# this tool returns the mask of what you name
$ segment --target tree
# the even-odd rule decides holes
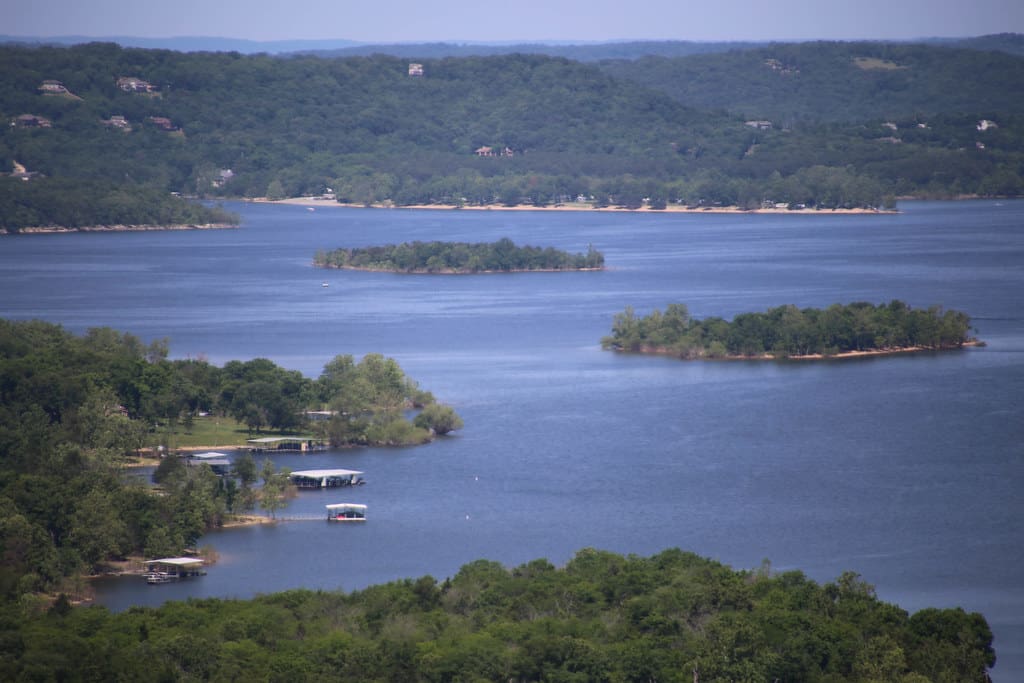
[[[281,181],[275,178],[275,179],[271,181],[267,187],[266,194],[267,199],[274,200],[278,200],[283,199],[287,196]]]
[[[433,403],[426,406],[414,420],[415,426],[427,429],[438,435],[443,435],[463,427],[463,422],[451,406],[438,403]]]
[[[99,489],[93,489],[80,500],[72,517],[73,525],[68,539],[77,547],[82,558],[88,565],[93,566],[109,557],[121,555],[126,550],[127,529],[115,510],[109,494]]]
[[[276,512],[286,506],[290,486],[289,479],[290,471],[286,468],[276,471],[272,461],[265,459],[261,471],[263,483],[260,496],[260,506],[269,513],[272,518],[276,518]]]

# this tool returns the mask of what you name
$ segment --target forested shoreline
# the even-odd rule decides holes
[[[735,316],[731,322],[719,317],[700,319],[691,318],[686,304],[669,304],[664,312],[657,310],[639,318],[630,306],[614,317],[611,334],[601,339],[602,348],[633,352],[671,354],[686,359],[832,357],[862,353],[959,348],[970,342],[970,318],[964,313],[935,306],[925,309],[913,309],[902,301],[894,300],[887,304],[875,305],[865,302],[833,305],[825,309],[799,308],[792,305],[775,307],[764,313],[745,313]]]
[[[67,177],[22,179],[0,177],[0,234],[57,231],[116,231],[137,229],[199,227],[236,227],[240,222],[239,216],[217,207],[208,207],[148,186],[119,185],[108,181],[74,180]]]
[[[170,52],[96,43],[71,47],[0,47],[0,113],[11,125],[0,127],[0,165],[31,186],[45,178],[110,182],[132,191],[143,188],[201,198],[270,198],[321,196],[356,205],[549,206],[579,201],[597,208],[736,207],[747,210],[779,206],[824,209],[891,208],[896,197],[1020,196],[1024,190],[1019,164],[1024,153],[1024,119],[1018,113],[1021,56],[919,46],[809,44],[761,47],[736,54],[698,55],[665,61],[586,63],[535,54],[422,59],[422,75],[412,75],[409,60],[386,56],[334,58]],[[821,96],[822,83],[854,82],[861,92],[855,122],[837,115],[835,98]],[[60,196],[57,186],[41,185],[33,210]],[[725,64],[730,78],[708,78]],[[83,217],[76,224],[111,224]],[[984,78],[969,77],[984,62]],[[715,92],[716,81],[732,85]],[[985,88],[993,78],[1003,87]]]
[[[112,614],[102,608],[72,608],[61,598],[48,609],[6,610],[0,621],[0,675],[6,680],[106,681],[136,679],[142,671],[155,680],[408,681],[796,681],[838,683],[950,681],[984,683],[995,660],[992,632],[983,616],[958,609],[925,608],[913,614],[878,599],[872,586],[851,571],[821,586],[798,571],[773,572],[767,561],[757,570],[743,572],[674,548],[646,558],[583,548],[561,569],[541,558],[510,569],[484,559],[467,564],[449,579],[411,578],[348,593],[297,590],[245,600],[197,599]]]
[[[222,524],[230,515],[249,513],[258,507],[271,514],[285,504],[288,491],[287,471],[276,471],[268,459],[261,465],[248,455],[236,458],[231,476],[217,477],[208,466],[187,467],[168,440],[174,427],[187,429],[200,413],[230,416],[249,426],[252,433],[268,427],[279,434],[311,433],[335,446],[418,444],[462,427],[460,417],[405,375],[393,359],[370,353],[358,361],[345,354],[330,360],[315,381],[263,359],[232,361],[219,368],[201,360],[168,360],[166,341],[143,344],[137,337],[98,327],[79,337],[56,325],[37,321],[15,322],[0,320],[0,553],[0,601],[33,600],[48,593],[88,594],[82,576],[102,569],[110,561],[137,555],[156,557],[177,554],[196,543],[206,531]],[[154,477],[160,486],[159,496],[145,483],[124,478],[124,467],[145,451],[164,453]],[[305,410],[329,411],[329,420],[309,424]],[[414,409],[419,413],[411,420],[402,413]]]
[[[507,237],[493,243],[431,242],[418,241],[380,246],[336,249],[328,252],[320,251],[314,256],[314,265],[320,267],[412,273],[455,273],[599,270],[604,267],[604,256],[590,245],[586,253],[571,254],[551,247],[517,246]]]

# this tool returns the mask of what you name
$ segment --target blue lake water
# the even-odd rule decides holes
[[[542,556],[561,564],[585,546],[645,555],[676,546],[746,569],[768,558],[776,569],[800,569],[819,582],[856,570],[886,599],[912,611],[928,606],[959,606],[984,613],[996,634],[996,682],[1024,678],[1024,201],[904,204],[897,216],[797,216],[377,210],[230,204],[244,219],[241,229],[223,231],[13,236],[0,241],[0,317],[49,319],[75,331],[106,325],[150,339],[167,337],[173,357],[204,357],[215,363],[263,356],[314,377],[335,354],[384,353],[464,418],[466,429],[427,446],[404,449],[360,449],[275,458],[292,469],[343,467],[363,470],[370,484],[352,491],[303,492],[283,514],[319,515],[328,502],[359,502],[369,505],[369,522],[355,526],[305,520],[213,533],[202,539],[220,552],[220,561],[201,579],[151,588],[136,578],[98,582],[98,599],[113,609],[198,596],[244,597],[296,587],[350,590],[401,577],[448,576],[470,560],[488,558],[513,566]],[[629,304],[641,313],[683,301],[695,317],[724,316],[789,303],[804,307],[897,298],[917,307],[938,304],[970,313],[985,349],[839,362],[688,362],[604,352],[598,346],[614,315]],[[591,243],[605,254],[609,269],[598,273],[420,276],[317,270],[310,265],[315,250],[417,240],[492,241],[506,235],[517,242],[582,251]]]

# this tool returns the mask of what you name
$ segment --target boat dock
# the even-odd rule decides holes
[[[334,488],[361,485],[365,484],[365,480],[360,476],[364,472],[345,469],[318,469],[312,470],[295,471],[290,474],[290,480],[297,488],[304,489]]]
[[[366,514],[367,506],[363,504],[346,503],[326,504],[327,514],[327,521],[334,521],[343,522],[356,521],[361,522],[366,520]]]
[[[146,570],[144,576],[149,584],[157,584],[166,583],[188,577],[202,576],[206,574],[203,560],[195,557],[177,557],[150,560],[145,562]]]
[[[326,450],[327,446],[320,440],[314,437],[304,436],[294,436],[292,437],[265,437],[247,440],[248,448],[251,453],[278,453],[289,452],[306,453]]]

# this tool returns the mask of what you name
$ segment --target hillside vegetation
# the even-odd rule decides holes
[[[602,70],[614,77],[660,90],[684,105],[703,110],[722,110],[749,119],[769,119],[780,127],[832,122],[844,123],[914,119],[926,123],[937,115],[975,114],[980,117],[1024,111],[1024,55],[941,46],[871,42],[812,42],[775,44],[744,50],[673,58],[657,57],[602,62]]]
[[[811,44],[598,65],[539,55],[423,59],[423,76],[409,75],[409,60],[381,55],[332,59],[130,49],[99,43],[66,48],[0,47],[0,115],[11,123],[0,131],[0,166],[48,176],[136,184],[202,197],[280,197],[327,194],[357,204],[550,204],[581,199],[599,206],[735,205],[747,208],[781,204],[823,208],[891,206],[894,196],[1014,195],[1024,193],[1024,119],[1020,114],[1020,57],[941,47]],[[69,93],[44,93],[47,80],[57,80]],[[143,79],[135,92],[118,86],[127,78]],[[838,111],[867,119],[852,122]]]
[[[990,628],[981,615],[957,609],[924,609],[912,615],[877,598],[871,586],[853,572],[820,586],[796,570],[775,574],[767,564],[755,572],[739,571],[676,549],[647,558],[583,549],[561,569],[542,559],[510,569],[483,559],[466,565],[453,577],[440,583],[427,575],[349,593],[296,590],[246,601],[209,599],[169,603],[159,609],[135,608],[115,616],[101,608],[72,610],[60,599],[45,615],[8,610],[0,622],[0,674],[7,680],[109,681],[137,679],[142,671],[155,680],[392,681],[703,681],[800,681],[809,683],[950,681],[984,683],[995,659]]]

